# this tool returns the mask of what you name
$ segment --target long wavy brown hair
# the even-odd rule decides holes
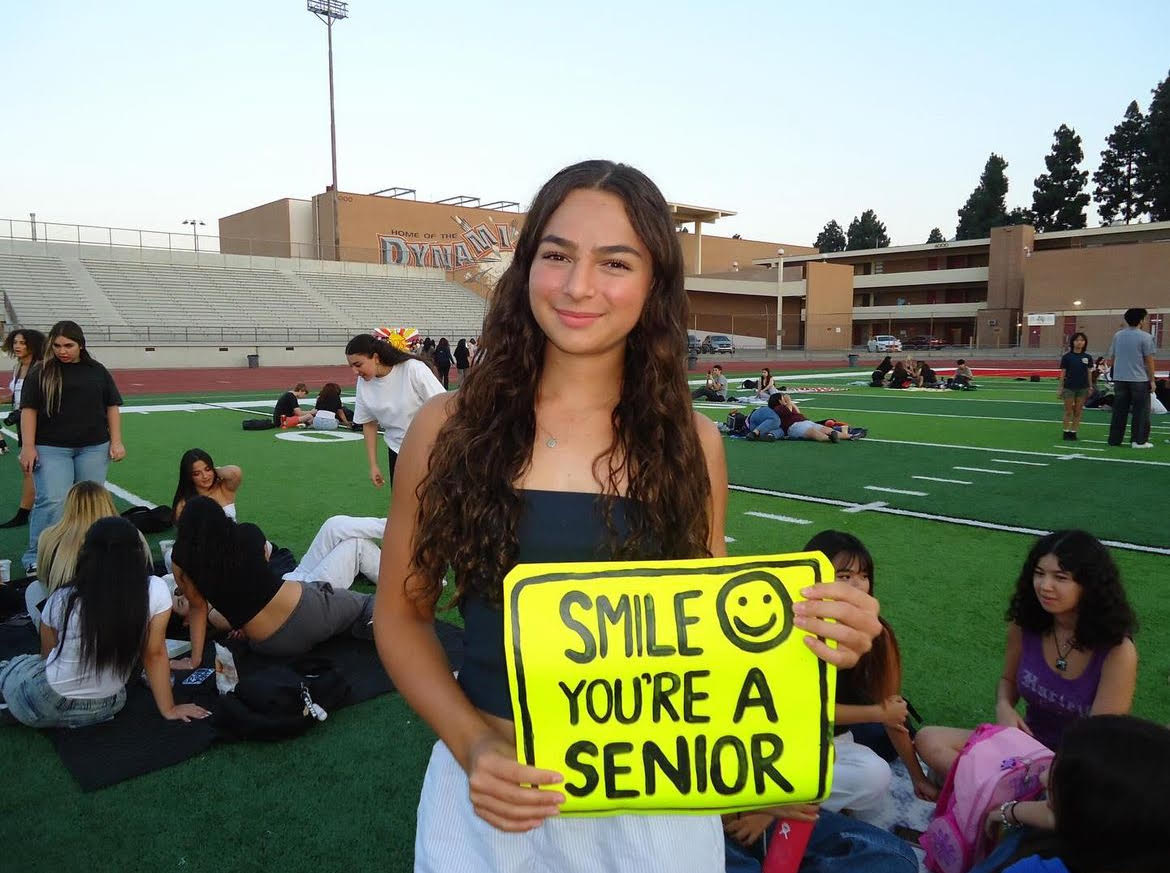
[[[419,502],[410,595],[433,602],[438,598],[446,571],[454,570],[458,597],[474,594],[496,604],[502,600],[502,579],[515,563],[522,498],[514,483],[530,465],[536,430],[536,399],[541,379],[546,339],[529,307],[529,272],[548,220],[572,191],[584,189],[608,192],[622,199],[630,223],[653,258],[652,286],[638,322],[626,338],[621,395],[612,412],[613,440],[593,461],[594,476],[604,494],[621,495],[620,482],[625,481],[627,533],[619,537],[611,515],[605,518],[612,556],[679,558],[709,556],[711,486],[692,411],[685,370],[688,306],[684,286],[684,262],[668,206],[657,186],[640,171],[622,164],[597,159],[566,167],[549,180],[537,194],[516,242],[513,261],[495,286],[479,343],[484,350],[455,396],[451,415],[435,440],[427,474],[418,489]]]

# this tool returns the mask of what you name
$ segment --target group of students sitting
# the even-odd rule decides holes
[[[353,427],[352,414],[342,403],[340,383],[330,382],[323,385],[312,409],[301,408],[300,401],[308,396],[309,392],[305,382],[298,382],[295,386],[281,395],[275,404],[272,417],[273,425],[279,428],[305,426],[320,430],[336,430],[340,427],[349,428]]]
[[[750,441],[775,441],[786,438],[792,440],[805,440],[834,443],[844,440],[858,440],[868,435],[866,428],[852,427],[847,423],[833,418],[815,422],[807,418],[788,394],[781,392],[768,397],[765,405],[753,409],[742,423],[735,419],[735,426],[729,426],[729,431]]]
[[[19,656],[0,666],[0,717],[35,727],[79,727],[109,720],[122,708],[135,664],[141,663],[161,716],[186,721],[210,714],[198,706],[174,703],[168,670],[200,667],[209,633],[228,632],[258,653],[285,658],[303,654],[323,641],[342,634],[372,640],[373,595],[349,590],[359,575],[375,583],[381,556],[376,540],[382,536],[386,519],[334,516],[324,523],[300,563],[273,561],[274,547],[257,525],[236,522],[236,497],[244,478],[239,466],[216,466],[205,450],[191,449],[182,456],[172,509],[177,538],[163,554],[163,567],[155,563],[145,538],[131,522],[118,515],[109,492],[98,482],[75,483],[68,494],[61,521],[44,531],[38,541],[39,582],[47,599],[30,605],[34,619],[39,618],[41,653]],[[165,642],[173,613],[189,626],[191,656],[170,661]]]
[[[976,387],[973,382],[974,374],[965,359],[957,359],[954,376],[942,380],[928,362],[908,358],[904,361],[893,362],[891,356],[886,355],[872,372],[870,387],[881,387],[897,389],[920,388],[947,388],[957,390],[972,390]]]

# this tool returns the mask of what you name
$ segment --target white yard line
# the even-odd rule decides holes
[[[870,436],[865,439],[865,443],[883,443],[974,451],[1015,454],[1048,458],[1058,460],[1082,460],[1154,466],[1170,467],[1170,462],[1162,461],[1141,460],[1133,458],[1084,456],[1073,450],[1061,455],[1046,452],[1030,450],[1021,450],[999,447],[989,447],[904,440],[884,439]]]
[[[920,475],[913,475],[912,478],[914,479],[930,481],[953,484],[968,485],[974,484],[970,481],[946,478],[935,477]]]
[[[1078,449],[1081,451],[1106,452],[1106,449],[1083,446]],[[1054,443],[1053,448],[1058,448],[1062,449],[1067,447],[1066,446],[1055,444]]]
[[[813,524],[811,520],[802,519],[789,516],[753,511],[748,511],[743,514],[750,516],[768,519],[780,522],[801,525],[806,525]]]
[[[895,508],[883,503],[864,504],[829,498],[730,484],[729,491],[768,496],[837,507],[846,512],[873,511],[879,513],[989,530],[1038,536],[1047,535],[1053,531],[1013,525],[1009,525],[951,516],[940,515],[918,511]],[[1164,548],[1113,540],[1101,540],[1108,546],[1130,551],[1170,556],[1170,548]]]
[[[1041,462],[1036,462],[1015,460],[999,458],[991,458],[992,462],[1007,464],[1041,467],[1046,467],[1051,465],[1049,463]]]
[[[907,490],[880,486],[868,485],[864,486],[865,490],[923,497],[928,496],[928,492],[924,492],[912,490]]]
[[[982,468],[966,466],[953,466],[952,469],[965,471],[985,473],[999,475],[1014,475],[1014,473],[1010,471],[1006,471],[987,468]]]

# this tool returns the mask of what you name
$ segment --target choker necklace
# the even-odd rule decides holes
[[[1076,646],[1075,636],[1070,636],[1066,647],[1062,653],[1060,644],[1054,630],[1053,636],[1057,654],[1057,658],[1055,664],[1057,670],[1063,672],[1067,670],[1068,663],[1067,657]]]

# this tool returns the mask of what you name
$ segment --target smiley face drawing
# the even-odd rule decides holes
[[[722,631],[731,643],[742,650],[755,653],[767,651],[779,645],[789,636],[793,625],[792,600],[782,582],[770,572],[753,570],[734,577],[725,583],[717,596],[716,609]]]

